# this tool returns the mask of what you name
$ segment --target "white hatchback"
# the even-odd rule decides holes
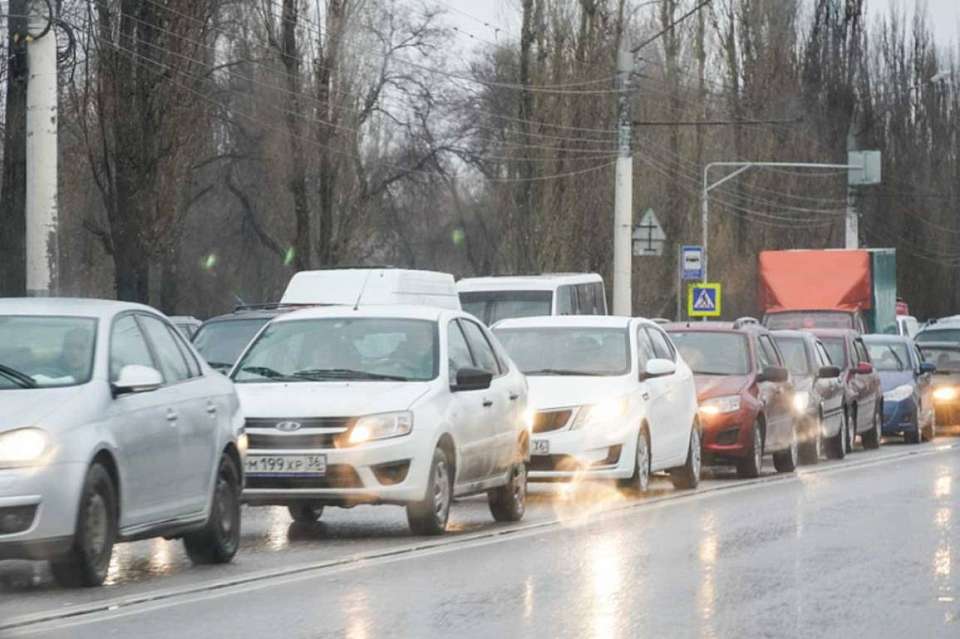
[[[641,491],[646,490],[651,472],[667,470],[675,486],[694,489],[699,483],[701,464],[701,443],[694,378],[665,332],[649,320],[622,317],[572,316],[506,320],[497,324],[493,331],[529,380],[531,412],[527,416],[532,433],[529,480],[551,481],[586,477],[616,479]]]
[[[276,317],[254,340],[231,372],[245,413],[250,449],[246,461],[245,502],[255,505],[285,505],[296,522],[316,522],[325,506],[350,507],[359,504],[404,504],[412,531],[422,534],[438,534],[445,530],[453,498],[487,491],[493,516],[499,520],[519,520],[524,513],[529,434],[524,423],[527,393],[526,380],[486,328],[462,311],[416,306],[348,307],[311,308]]]

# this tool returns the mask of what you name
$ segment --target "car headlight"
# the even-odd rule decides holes
[[[357,445],[371,441],[385,439],[407,435],[412,431],[413,415],[408,410],[403,412],[387,413],[362,417],[354,425],[350,432],[347,440],[349,445]]]
[[[794,393],[793,404],[794,410],[798,413],[804,413],[807,411],[809,403],[809,391],[798,391]]]
[[[527,409],[523,415],[523,423],[527,430],[532,432],[536,419],[536,411],[532,409]]]
[[[741,399],[739,395],[733,395],[709,399],[702,402],[699,410],[704,415],[709,416],[721,414],[732,413],[740,410],[741,406]]]
[[[901,385],[883,394],[884,400],[892,402],[898,402],[903,401],[913,396],[914,390],[911,385]]]
[[[602,423],[624,416],[629,412],[629,397],[620,397],[606,400],[591,405],[583,406],[578,412],[577,417],[571,429],[580,428]]]
[[[247,433],[241,433],[237,439],[237,448],[242,458],[245,456],[248,450],[249,446],[249,438]]]
[[[41,464],[49,451],[50,443],[49,436],[42,430],[35,428],[26,428],[8,432],[0,435],[0,466],[27,466]]]
[[[936,401],[945,402],[954,401],[958,396],[958,390],[954,387],[945,386],[934,389],[933,396]]]

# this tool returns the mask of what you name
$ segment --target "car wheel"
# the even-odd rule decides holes
[[[488,502],[491,513],[497,522],[514,522],[519,521],[524,517],[527,491],[527,480],[526,463],[520,462],[512,468],[510,481],[502,487],[488,492]]]
[[[230,456],[224,455],[221,459],[215,483],[210,516],[203,528],[195,532],[184,535],[183,540],[186,551],[193,564],[222,564],[231,562],[239,547],[241,523],[240,495],[241,491],[240,474],[236,464]]]
[[[438,535],[445,532],[452,500],[453,481],[446,453],[439,446],[434,452],[427,483],[426,491],[423,500],[408,505],[406,511],[409,526],[414,533],[420,535]]]
[[[858,428],[858,415],[856,410],[854,410],[851,417],[846,420],[846,452],[849,454],[853,452]]]
[[[798,449],[798,438],[796,428],[794,426],[790,446],[786,449],[773,454],[774,466],[777,472],[782,473],[794,472],[796,468],[799,454]]]
[[[922,439],[921,434],[919,428],[912,431],[908,431],[904,433],[904,441],[909,444],[917,444],[921,443]]]
[[[641,430],[638,435],[635,458],[635,469],[632,477],[628,479],[622,480],[619,483],[622,488],[632,489],[639,493],[643,493],[647,491],[649,487],[650,475],[650,452],[649,443],[646,432]]]
[[[762,429],[759,421],[755,421],[752,430],[752,441],[751,448],[747,457],[740,461],[737,465],[737,474],[742,478],[754,478],[759,477],[762,469],[763,447]]]
[[[837,435],[828,439],[826,443],[826,455],[828,459],[832,459],[841,460],[845,458],[847,451],[846,445],[847,439],[847,423],[848,419],[846,409],[844,409],[842,414],[840,427],[838,431]]]
[[[102,585],[106,578],[117,533],[117,512],[116,489],[109,474],[101,464],[93,464],[87,473],[81,495],[74,538],[71,548],[66,555],[51,562],[51,570],[56,581],[63,587],[92,587]]]
[[[297,503],[288,506],[288,512],[294,521],[301,524],[314,524],[321,518],[324,510],[324,506],[310,503]]]
[[[873,450],[880,448],[882,435],[881,431],[882,425],[882,420],[880,416],[882,413],[882,409],[879,403],[873,412],[872,424],[871,429],[862,435],[861,439],[864,449]],[[919,421],[916,423],[919,425]]]
[[[822,420],[819,415],[815,418],[809,420],[808,432],[805,440],[799,450],[799,460],[801,464],[808,465],[817,464],[822,456],[823,449],[822,426]]]
[[[699,423],[695,422],[691,431],[686,461],[683,466],[676,468],[670,470],[670,478],[675,488],[682,489],[695,489],[699,484],[701,472],[702,460],[701,442],[699,428]]]

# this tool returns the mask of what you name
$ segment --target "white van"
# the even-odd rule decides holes
[[[282,305],[409,305],[428,306],[453,310],[461,310],[454,278],[450,274],[431,271],[385,268],[358,268],[354,269],[335,269],[297,272],[291,279],[281,299]]]
[[[608,315],[603,279],[597,274],[572,274],[549,274],[526,276],[500,276],[461,279],[456,285],[462,308],[491,326],[502,319],[557,315]]]

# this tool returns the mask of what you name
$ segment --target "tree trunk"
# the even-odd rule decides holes
[[[27,14],[28,0],[9,0],[7,68],[2,188],[0,188],[0,296],[23,296],[26,292],[26,257],[25,253],[26,211],[26,94],[27,87],[26,44],[16,35],[26,32],[26,19],[21,17]]]
[[[337,239],[334,232],[337,202],[336,197],[339,174],[339,162],[335,156],[337,145],[337,123],[340,119],[340,111],[334,98],[339,79],[338,67],[345,25],[347,0],[328,0],[326,6],[326,43],[322,43],[322,35],[318,36],[318,46],[319,54],[316,67],[317,101],[317,137],[319,149],[318,189],[319,203],[319,218],[317,232],[317,248],[319,263],[326,265],[334,263],[337,259],[335,248]]]
[[[296,236],[294,242],[294,263],[299,270],[311,268],[314,262],[311,239],[311,225],[306,183],[306,168],[303,147],[303,128],[301,118],[301,84],[300,71],[301,61],[296,32],[299,18],[298,7],[298,0],[283,0],[281,19],[281,59],[285,70],[288,93],[286,123],[290,148],[290,174],[288,180],[288,188],[293,199],[296,224]]]

